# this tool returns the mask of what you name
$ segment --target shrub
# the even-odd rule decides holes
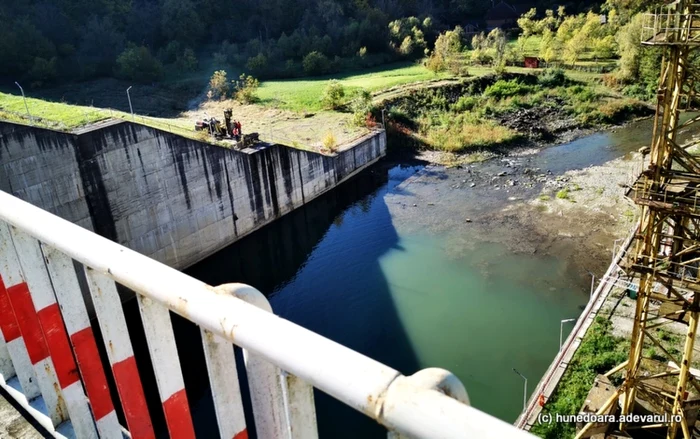
[[[479,147],[488,147],[510,142],[520,137],[517,133],[493,122],[480,120],[472,116],[468,117],[448,117],[443,121],[427,121],[423,124],[429,126],[425,129],[428,142],[434,149],[450,152],[457,152]],[[443,122],[436,126],[431,125],[435,122]]]
[[[249,104],[256,102],[258,100],[256,94],[255,94],[259,86],[259,82],[257,79],[250,75],[241,74],[238,82],[237,83],[235,96],[236,100],[242,103]]]
[[[525,94],[531,91],[532,87],[521,83],[514,79],[509,81],[499,80],[485,89],[484,95],[497,98],[502,98],[506,97]]]
[[[556,198],[561,199],[569,199],[569,193],[568,189],[565,188],[560,190],[556,193]]]
[[[302,63],[303,67],[305,73],[309,75],[320,75],[328,72],[330,65],[330,61],[324,54],[317,51],[312,51],[306,55],[303,59]]]
[[[321,100],[324,106],[331,109],[337,110],[342,106],[343,100],[345,96],[345,91],[343,85],[339,81],[335,80],[331,80],[326,87],[323,92]]]
[[[209,91],[208,96],[210,95],[211,98],[219,98],[221,99],[226,98],[229,92],[229,84],[227,78],[227,72],[223,70],[219,70],[214,72],[209,82]]]
[[[550,69],[546,69],[538,78],[538,83],[546,87],[550,87],[550,88],[564,85],[567,80],[564,70],[559,68],[554,68]]]
[[[127,79],[143,82],[149,82],[157,80],[162,76],[162,64],[150,53],[149,49],[143,46],[133,46],[124,50],[119,56],[116,61],[117,65],[116,72],[117,76]]]
[[[479,103],[479,98],[475,96],[462,96],[451,106],[452,110],[459,112],[469,111],[473,109]]]
[[[367,126],[367,115],[372,113],[374,109],[370,92],[364,89],[359,91],[354,99],[353,99],[351,107],[353,112],[353,123],[358,126]]]
[[[332,152],[334,152],[338,149],[336,147],[337,143],[336,139],[332,132],[328,132],[324,137],[322,141],[324,148]]]

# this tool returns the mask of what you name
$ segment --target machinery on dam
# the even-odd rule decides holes
[[[241,148],[247,147],[259,142],[259,137],[258,133],[252,133],[247,135],[243,135],[240,122],[232,120],[233,112],[231,108],[224,110],[224,123],[214,117],[197,120],[194,127],[196,131],[208,131],[211,136],[218,140],[226,139],[235,141],[237,145]]]
[[[697,437],[694,431],[700,405],[700,386],[697,368],[699,357],[695,350],[700,304],[700,160],[697,155],[698,139],[682,145],[678,138],[679,131],[700,121],[700,115],[681,122],[680,111],[693,105],[698,74],[691,62],[700,44],[700,1],[678,0],[646,16],[642,31],[642,44],[664,50],[657,93],[656,114],[651,144],[644,162],[649,164],[626,194],[641,208],[640,220],[627,257],[619,266],[639,283],[628,359],[606,375],[623,372],[623,382],[597,409],[597,415],[622,414],[614,424],[589,423],[578,431],[577,439],[607,433],[606,437],[647,437],[686,438]],[[682,352],[669,352],[661,345],[659,328],[673,323],[687,326]],[[657,414],[661,422],[646,425],[617,421],[629,419],[629,414]],[[653,346],[673,360],[665,365],[644,352]]]

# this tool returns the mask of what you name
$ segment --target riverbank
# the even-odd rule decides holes
[[[595,81],[575,80],[562,70],[546,70],[538,73],[506,73],[467,78],[457,82],[447,82],[436,86],[412,89],[383,101],[381,110],[388,112],[388,135],[393,143],[411,147],[421,154],[424,150],[446,152],[447,156],[433,154],[433,162],[451,164],[471,161],[470,154],[504,154],[515,148],[532,147],[539,148],[549,144],[563,143],[599,130],[623,124],[631,120],[653,114],[653,108],[641,101],[627,98]]]

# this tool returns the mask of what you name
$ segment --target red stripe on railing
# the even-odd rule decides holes
[[[18,324],[20,332],[25,342],[31,363],[36,364],[49,356],[49,351],[39,321],[38,316],[34,308],[27,284],[25,282],[7,288],[7,293]]]
[[[234,439],[248,439],[248,436],[247,429],[244,429],[244,430],[236,434],[233,438]]]
[[[75,363],[58,305],[55,303],[42,309],[37,313],[55,369],[60,386],[64,389],[80,379],[76,363]]]
[[[195,438],[195,435],[190,413],[188,402],[185,389],[182,389],[175,393],[163,402],[163,408],[171,439],[184,439]]]
[[[113,371],[118,390],[131,436],[134,439],[139,439],[146,438],[150,439],[155,438],[154,432],[151,421],[135,359],[133,356],[117,363],[112,366]]]
[[[73,334],[71,338],[77,360],[89,400],[96,420],[100,419],[114,410],[106,378],[99,355],[92,328],[88,327]]]
[[[0,329],[6,342],[10,342],[20,337],[21,335],[9,298],[2,276],[0,276]]]

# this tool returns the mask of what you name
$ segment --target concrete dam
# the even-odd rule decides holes
[[[386,154],[386,136],[383,130],[373,132],[331,156],[276,144],[261,144],[241,150],[227,149],[128,121],[112,120],[69,133],[0,121],[0,189],[114,241],[177,269],[184,269],[333,188]]]

